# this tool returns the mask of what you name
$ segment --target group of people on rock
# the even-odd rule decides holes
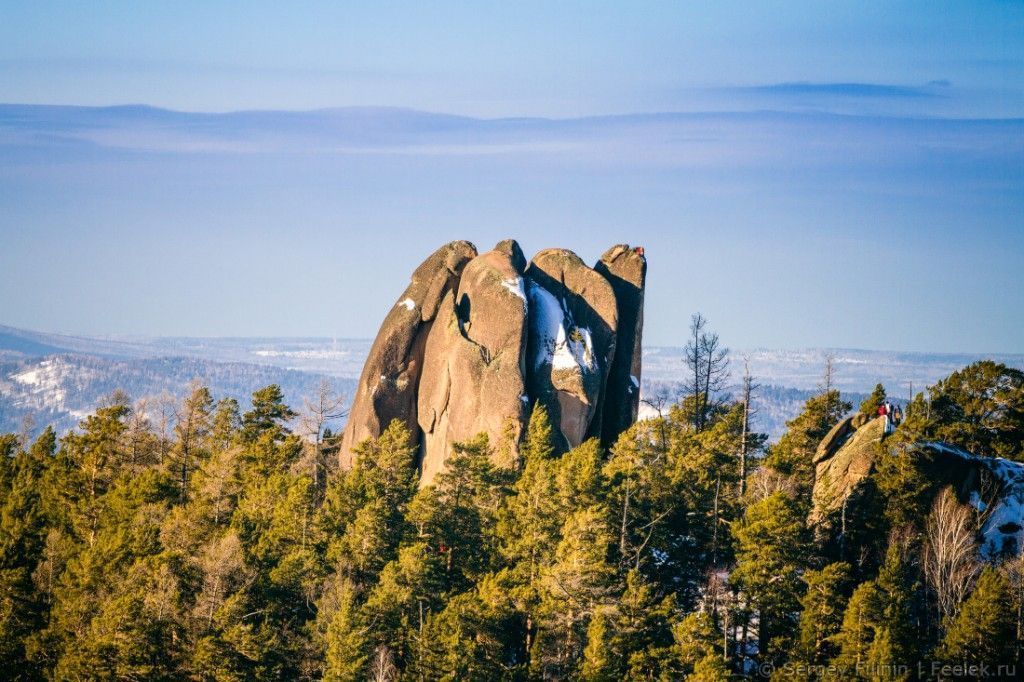
[[[903,412],[899,405],[895,405],[888,400],[878,405],[877,414],[885,417],[884,435],[888,435],[903,421]]]

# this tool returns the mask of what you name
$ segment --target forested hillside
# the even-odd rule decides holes
[[[993,363],[977,363],[915,398],[900,428],[881,445],[874,479],[880,502],[846,518],[840,543],[824,539],[809,524],[814,448],[850,406],[835,389],[813,396],[779,442],[765,450],[765,438],[746,429],[745,406],[689,395],[658,418],[637,423],[606,453],[592,440],[568,452],[556,452],[544,409],[534,410],[518,462],[511,468],[496,468],[484,438],[463,443],[431,486],[419,487],[415,448],[397,421],[379,438],[361,443],[353,469],[336,470],[336,436],[321,428],[329,400],[305,415],[310,438],[288,431],[295,417],[275,385],[258,391],[244,408],[199,386],[178,406],[173,434],[164,438],[119,395],[65,436],[48,429],[34,443],[3,436],[0,469],[0,675],[6,679],[701,679],[798,673],[804,678],[909,678],[940,664],[1019,662],[1024,567],[1018,549],[983,563],[975,549],[983,512],[936,485],[903,446],[921,438],[936,439],[1015,460],[1024,453],[1024,374]]]

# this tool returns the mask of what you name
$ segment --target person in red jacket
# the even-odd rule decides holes
[[[891,403],[887,401],[879,405],[878,412],[878,416],[884,416],[885,418],[883,433],[883,437],[892,432],[892,428],[893,422],[892,423],[893,412]]]

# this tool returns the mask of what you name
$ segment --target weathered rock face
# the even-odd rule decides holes
[[[341,448],[341,464],[346,467],[351,465],[351,448],[364,439],[378,436],[394,418],[404,421],[410,429],[415,429],[415,403],[422,365],[426,335],[446,293],[456,285],[465,265],[478,254],[470,242],[456,241],[440,247],[414,271],[409,285],[386,317],[368,355],[350,410]]]
[[[618,323],[615,353],[608,376],[602,407],[602,442],[607,446],[613,444],[618,435],[637,420],[640,400],[640,389],[644,292],[646,273],[646,261],[642,247],[632,249],[625,243],[613,247],[603,254],[594,269],[608,280],[614,292],[618,308]]]
[[[418,400],[418,423],[421,431],[422,483],[429,483],[440,470],[453,443],[468,440],[484,432],[503,462],[511,463],[515,456],[527,413],[524,371],[527,309],[522,277],[522,256],[516,244],[509,252],[494,250],[475,258],[465,267],[457,289],[446,294],[427,339]],[[520,265],[516,267],[515,252],[519,253]]]
[[[527,269],[529,306],[531,310],[527,373],[527,383],[531,395],[544,404],[565,440],[566,448],[574,447],[590,437],[601,437],[601,414],[599,410],[608,375],[615,353],[618,322],[618,307],[614,291],[607,279],[589,267],[573,252],[562,249],[547,249],[537,254]]]
[[[573,447],[594,436],[609,444],[635,420],[638,406],[643,290],[646,266],[642,250],[620,245],[609,250],[593,270],[569,250],[555,249],[540,251],[529,264],[515,240],[506,240],[479,257],[469,242],[454,242],[438,250],[418,268],[408,289],[384,322],[363,371],[342,442],[341,466],[351,466],[352,448],[362,440],[379,435],[392,419],[404,420],[420,444],[422,483],[427,484],[442,470],[454,444],[486,433],[498,464],[512,465],[518,456],[518,444],[533,405],[539,401],[548,408],[555,432],[563,435],[563,448]],[[624,350],[618,351],[620,333]],[[628,321],[620,331],[620,319]]]
[[[813,507],[811,520],[814,524],[841,507],[843,503],[874,469],[884,428],[884,417],[869,419],[862,414],[849,416],[838,423],[820,444],[814,459],[815,469],[815,483],[813,491]]]

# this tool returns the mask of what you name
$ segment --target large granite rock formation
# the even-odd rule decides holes
[[[643,293],[646,265],[642,249],[619,245],[606,252],[595,268],[590,268],[573,252],[559,248],[541,251],[528,264],[517,242],[507,239],[480,256],[469,242],[454,242],[439,249],[417,269],[408,288],[385,319],[363,371],[342,441],[341,465],[350,467],[353,447],[366,438],[379,435],[391,420],[399,419],[408,426],[420,445],[422,483],[427,484],[442,470],[454,444],[486,432],[498,464],[513,465],[518,455],[518,444],[534,403],[546,405],[564,450],[595,436],[610,445],[636,419],[639,391]]]

